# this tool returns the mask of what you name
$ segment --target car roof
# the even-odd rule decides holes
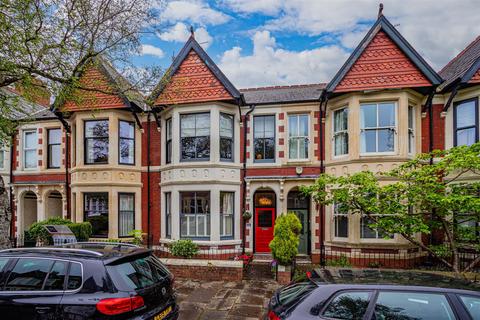
[[[428,271],[419,271],[383,269],[367,269],[345,268],[316,268],[312,274],[312,281],[319,285],[339,285],[346,288],[359,287],[370,288],[411,290],[451,292],[468,290],[471,291],[480,291],[480,285],[474,282]]]
[[[122,243],[100,242],[77,242],[79,243],[67,244],[60,246],[37,247],[29,248],[13,248],[0,251],[0,256],[23,256],[27,255],[34,256],[68,258],[96,259],[103,260],[105,264],[107,264],[135,255],[147,254],[152,251],[135,245]]]

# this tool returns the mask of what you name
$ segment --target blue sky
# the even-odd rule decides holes
[[[172,55],[179,52],[189,34],[190,25],[194,27],[196,38],[231,81],[239,88],[263,86],[328,82],[368,30],[377,17],[378,1],[368,0],[345,1],[341,0],[185,0],[163,1],[158,0],[157,7],[160,13],[159,32],[142,37],[143,48],[142,55],[135,58],[135,62],[138,66],[155,64],[167,68],[172,60]],[[437,71],[480,34],[478,11],[480,0],[449,1],[445,0],[386,0],[384,4],[384,14],[420,53]]]

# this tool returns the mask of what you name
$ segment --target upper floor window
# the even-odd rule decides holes
[[[171,163],[172,157],[172,118],[170,118],[166,120],[166,164]]]
[[[254,147],[255,161],[260,162],[274,162],[275,158],[275,115],[270,115],[266,116],[254,116]]]
[[[408,153],[412,155],[415,151],[415,109],[413,106],[409,106],[408,109]]]
[[[181,139],[181,160],[187,161],[196,160],[209,160],[210,156],[210,113],[199,113],[195,114],[189,114],[181,115],[180,122],[181,120],[181,129],[180,133]]]
[[[334,111],[333,120],[333,130],[334,152],[334,156],[339,156],[348,154],[349,150],[348,139],[348,108],[342,108],[342,109]]]
[[[361,142],[361,153],[377,153],[394,152],[395,148],[396,116],[396,104],[393,102],[385,102],[381,103],[367,103],[361,105],[360,114]]]
[[[84,145],[85,151],[85,164],[104,164],[108,163],[109,145],[109,120],[90,120],[85,122],[85,141]]]
[[[289,115],[288,119],[289,123],[289,159],[308,159],[308,146],[309,124],[308,115],[304,114],[298,114],[296,115]]]
[[[456,103],[454,109],[454,142],[455,146],[465,145],[469,146],[480,140],[479,139],[479,131],[478,108],[478,99],[476,98],[474,99],[467,100]]]
[[[220,160],[233,160],[234,140],[234,116],[229,114],[220,113]]]
[[[35,129],[30,131],[24,131],[23,147],[24,167],[25,169],[29,169],[36,168],[38,159],[37,154],[37,144],[38,146],[37,132]]]
[[[119,121],[119,164],[135,164],[135,125],[133,122],[123,121]]]
[[[48,147],[48,151],[47,155],[48,161],[48,168],[60,168],[61,160],[61,129],[48,129],[47,133]]]

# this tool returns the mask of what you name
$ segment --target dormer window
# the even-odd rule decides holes
[[[198,113],[196,114],[186,114],[182,115],[180,120],[181,124],[180,136],[181,140],[181,161],[187,161],[204,160],[208,161],[210,158],[210,113]]]

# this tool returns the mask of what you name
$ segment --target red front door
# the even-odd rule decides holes
[[[273,239],[275,216],[275,208],[256,208],[255,213],[255,252],[260,253],[265,253],[270,252],[269,243]]]

